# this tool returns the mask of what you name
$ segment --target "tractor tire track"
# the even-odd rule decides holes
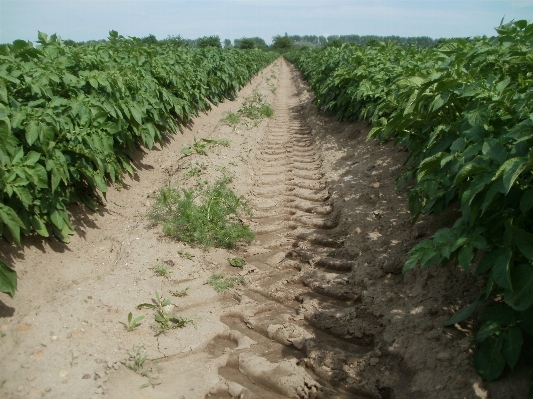
[[[303,118],[288,64],[283,62],[276,101],[274,105],[275,115],[259,149],[254,166],[255,179],[251,203],[254,209],[254,219],[258,245],[247,259],[245,286],[238,294],[239,305],[221,319],[231,330],[249,338],[253,344],[233,350],[224,366],[218,369],[222,382],[212,388],[208,397],[215,398],[388,398],[388,389],[380,386],[376,378],[362,377],[358,365],[381,356],[373,340],[380,324],[375,317],[359,313],[354,306],[359,300],[359,295],[347,286],[354,262],[349,259],[333,257],[334,249],[343,245],[342,232],[337,229],[342,210],[341,204],[332,201],[322,170],[320,149],[313,139],[312,131]]]

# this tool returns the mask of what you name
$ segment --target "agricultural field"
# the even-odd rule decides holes
[[[530,180],[532,26],[521,21],[501,27],[498,38],[450,41],[429,49],[377,43],[297,51],[276,59],[277,54],[258,51],[202,49],[140,43],[112,32],[109,42],[71,48],[42,33],[37,49],[22,41],[1,50],[0,79],[0,182],[2,235],[0,250],[2,264],[0,308],[0,396],[8,398],[378,398],[527,398],[531,369],[526,364],[531,319]]]

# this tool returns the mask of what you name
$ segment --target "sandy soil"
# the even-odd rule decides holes
[[[26,238],[22,250],[1,241],[0,252],[19,273],[19,289],[15,298],[0,296],[0,398],[389,398],[525,398],[527,369],[494,384],[483,383],[472,368],[471,324],[444,329],[443,322],[460,307],[472,300],[483,283],[455,268],[437,268],[400,274],[408,249],[441,226],[454,222],[451,217],[424,218],[411,228],[405,192],[397,191],[394,184],[406,155],[390,144],[365,143],[368,127],[363,123],[340,123],[316,111],[311,94],[293,67],[279,59],[244,88],[236,101],[224,103],[196,119],[188,129],[170,138],[164,147],[136,154],[137,176],[109,189],[107,206],[95,213],[78,204],[71,207],[77,233],[67,245],[52,239]],[[158,227],[151,226],[146,216],[157,190],[171,183],[190,188],[199,179],[213,181],[230,172],[235,174],[231,187],[246,198],[255,215],[247,221],[258,235],[254,243],[231,250],[192,248],[164,237]],[[219,122],[229,110],[235,112],[256,89],[275,110],[274,117],[255,126],[240,124],[235,130]],[[154,298],[157,291],[174,304],[172,312],[194,321],[181,328],[158,334],[153,310],[135,307]],[[192,144],[193,138],[230,139],[229,147],[211,147],[206,155],[183,156],[180,149]],[[243,276],[245,283],[220,294],[205,282],[215,273]],[[126,322],[128,313],[147,316],[134,331],[129,332],[118,322]],[[132,353],[146,356],[142,372],[132,372]],[[166,278],[156,275],[152,267],[165,262],[173,272]],[[227,258],[241,256],[248,262],[242,270],[230,266]],[[188,176],[192,165],[206,167],[199,177]],[[188,288],[186,297],[173,297],[168,291]],[[189,260],[177,252],[194,254]]]

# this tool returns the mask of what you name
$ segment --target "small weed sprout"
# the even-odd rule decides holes
[[[178,251],[178,255],[182,258],[186,259],[191,260],[196,256],[192,254],[191,253],[182,251]]]
[[[191,164],[189,164],[189,169],[185,172],[184,177],[187,178],[198,176],[202,174],[207,168],[207,167],[204,163],[200,163],[196,162],[194,166],[191,162]]]
[[[124,326],[128,332],[134,331],[138,326],[141,320],[142,320],[146,317],[145,316],[141,316],[137,317],[134,319],[133,318],[132,312],[131,311],[128,315],[128,319],[127,324],[123,322],[118,322],[123,325],[125,325]]]
[[[70,363],[71,369],[76,363],[77,365],[77,359],[80,357],[78,356],[74,356],[74,355],[73,351],[70,351],[71,355]]]
[[[173,290],[175,291],[169,290],[169,292],[170,294],[176,297],[183,297],[188,295],[188,293],[189,287],[184,288],[186,289],[180,290]]]
[[[225,146],[229,146],[229,140],[225,139],[221,139],[217,140],[203,138],[198,140],[194,136],[194,143],[188,147],[184,147],[180,152],[186,156],[196,153],[202,155],[207,155],[207,149],[211,146],[220,145]]]
[[[128,360],[127,360],[125,365],[130,369],[136,372],[144,372],[143,365],[147,359],[147,356],[141,354],[141,351],[144,350],[144,345],[137,347],[133,346],[132,351],[128,354],[129,356]]]
[[[228,112],[225,117],[220,120],[220,122],[226,125],[231,126],[232,126],[233,130],[235,130],[237,125],[240,123],[241,119],[240,115],[237,113],[232,112]]]
[[[206,283],[214,288],[216,292],[222,292],[230,288],[232,288],[236,285],[244,283],[244,278],[241,276],[229,276],[227,277],[223,274],[213,274]]]
[[[153,268],[154,271],[156,275],[167,278],[169,278],[172,271],[170,270],[168,265],[162,264],[156,264]]]
[[[234,267],[237,267],[242,268],[245,264],[246,266],[246,262],[243,258],[239,257],[234,257],[236,258],[232,258],[228,259],[230,265]]]
[[[169,300],[164,298],[160,296],[158,292],[155,292],[155,298],[152,302],[154,303],[143,303],[137,306],[138,309],[145,308],[153,309],[156,313],[154,317],[156,322],[159,324],[158,333],[163,333],[170,329],[179,328],[184,328],[187,324],[192,322],[192,320],[171,314],[170,310],[173,306]]]

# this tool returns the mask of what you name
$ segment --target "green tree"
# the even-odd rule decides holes
[[[225,39],[224,42],[224,48],[231,48],[232,46],[231,40],[229,39]]]
[[[221,38],[217,35],[213,35],[215,36],[204,37],[197,39],[196,43],[197,47],[202,48],[213,47],[217,48],[221,48],[222,47],[220,39]]]
[[[273,38],[273,43],[272,45],[273,49],[280,51],[285,51],[290,50],[293,44],[292,40],[289,38],[287,34],[284,35],[286,36],[282,36],[278,35],[274,37]]]
[[[239,40],[239,43],[238,48],[243,49],[251,49],[255,48],[255,44],[253,40],[248,38],[243,38]]]

